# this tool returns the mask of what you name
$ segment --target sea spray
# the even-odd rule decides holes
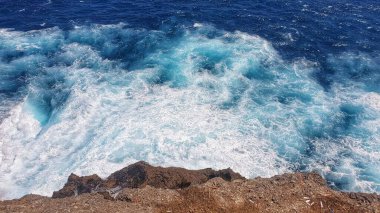
[[[330,84],[321,84],[318,74],[322,68],[319,64],[303,59],[291,62],[283,60],[268,41],[258,36],[240,32],[227,32],[206,24],[196,24],[192,27],[184,27],[176,30],[160,31],[128,28],[125,24],[80,26],[66,32],[56,28],[24,32],[2,29],[0,36],[0,66],[2,70],[0,77],[2,111],[0,129],[0,191],[9,199],[28,193],[49,195],[63,184],[71,171],[84,176],[95,173],[105,176],[135,161],[144,160],[155,165],[187,167],[191,169],[209,167],[217,169],[228,167],[248,177],[262,176],[266,177],[289,171],[317,171],[326,177],[330,184],[344,190],[365,191],[380,191],[380,129],[380,112],[377,103],[379,96],[377,89],[378,75],[364,76],[378,67],[378,59],[367,55],[350,53],[330,57],[331,74],[325,79]],[[365,68],[349,64],[353,57],[357,60],[364,60],[367,64]],[[349,75],[339,75],[340,80],[335,80],[337,73],[350,68]]]

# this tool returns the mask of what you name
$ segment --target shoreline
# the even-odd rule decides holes
[[[18,199],[0,201],[0,212],[40,212],[44,211],[61,212],[153,212],[380,212],[380,195],[374,194],[337,191],[329,187],[324,179],[318,173],[288,173],[267,178],[261,178],[247,179],[230,169],[225,169],[217,171],[211,169],[191,170],[175,167],[154,167],[145,162],[140,161],[113,173],[105,180],[96,175],[80,177],[74,174],[70,175],[67,182],[63,188],[53,193],[52,197],[48,197],[30,194]]]

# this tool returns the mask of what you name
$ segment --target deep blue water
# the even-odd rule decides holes
[[[200,1],[54,1],[0,1],[0,197],[9,198],[29,193],[49,194],[63,184],[69,173],[108,175],[111,172],[137,160],[145,160],[153,164],[182,166],[190,168],[212,167],[217,168],[230,167],[248,177],[269,176],[289,171],[316,171],[323,175],[334,188],[351,191],[380,192],[380,3],[376,1]],[[50,176],[56,181],[48,181]]]

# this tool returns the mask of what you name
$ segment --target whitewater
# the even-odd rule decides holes
[[[268,177],[286,172],[303,171],[315,171],[323,175],[332,187],[349,191],[380,192],[380,89],[379,58],[361,52],[347,52],[328,56],[327,64],[334,69],[334,81],[327,87],[318,82],[316,75],[322,68],[320,64],[301,57],[291,61],[283,59],[270,42],[256,35],[236,31],[230,32],[219,29],[209,24],[196,23],[192,26],[165,30],[150,30],[142,28],[131,28],[122,23],[113,25],[102,25],[78,26],[70,30],[63,30],[57,27],[22,32],[10,29],[0,30],[0,172],[0,199],[16,198],[28,193],[47,195],[62,187],[70,173],[81,175],[99,174],[103,177],[136,161],[143,160],[155,165],[166,166],[178,166],[194,169],[209,167],[220,169],[229,167],[247,177]],[[372,75],[362,75],[370,71]]]

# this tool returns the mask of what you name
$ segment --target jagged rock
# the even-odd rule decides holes
[[[102,182],[103,181],[99,176],[95,174],[90,176],[86,176],[80,177],[72,173],[69,177],[67,182],[64,186],[63,188],[58,191],[53,192],[52,198],[60,198],[74,196],[85,193],[89,193],[96,189]]]
[[[234,172],[230,169],[227,169],[216,171],[209,168],[200,170],[190,170],[174,167],[162,168],[164,167],[154,167],[145,162],[140,161],[113,173],[103,181],[99,176],[96,175],[80,177],[74,174],[70,175],[67,182],[63,188],[53,193],[53,198],[60,198],[73,196],[85,193],[97,192],[111,200],[111,195],[119,191],[124,188],[140,188],[148,185],[156,188],[175,189],[188,187],[193,184],[199,184],[204,183],[210,179],[217,177],[222,178],[227,181],[231,181],[237,179],[246,179],[239,174]]]
[[[171,189],[184,188],[188,187],[192,184],[198,184],[203,183],[212,178],[216,177],[220,177],[228,181],[231,181],[237,179],[245,179],[239,174],[234,172],[230,169],[226,169],[218,171],[215,171],[209,168],[200,170],[190,170],[174,167],[162,168],[164,167],[154,167],[145,162],[141,161],[122,169],[110,175],[104,183],[104,187],[111,188],[119,186],[123,188],[137,188],[149,185],[158,188],[166,188]]]
[[[380,212],[380,196],[376,194],[358,193],[349,193],[336,191],[328,187],[325,180],[318,173],[298,173],[278,175],[271,178],[256,178],[251,180],[239,179],[241,176],[229,170],[214,171],[210,169],[206,169],[193,171],[174,167],[169,168],[153,167],[141,161],[112,174],[108,179],[102,180],[96,175],[84,177],[79,177],[73,174],[69,178],[64,188],[54,194],[55,197],[65,197],[58,200],[36,195],[28,195],[16,200],[0,201],[0,212],[80,212],[225,212],[313,212],[317,213],[324,212]],[[183,187],[184,183],[190,183],[189,187]],[[93,191],[97,193],[86,193]]]
[[[380,202],[380,196],[376,194],[359,193],[355,193],[351,192],[348,194],[350,198],[358,201],[362,203],[371,203]]]

